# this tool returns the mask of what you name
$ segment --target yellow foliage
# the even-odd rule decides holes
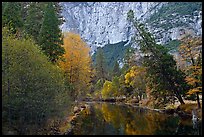
[[[127,73],[125,76],[125,83],[128,84],[129,82],[130,77],[131,77],[130,73]]]
[[[103,86],[102,92],[101,93],[103,98],[113,97],[114,96],[117,94],[117,87],[116,89],[115,85],[112,84],[112,82],[106,80]]]
[[[202,38],[200,37],[191,37],[189,36],[182,39],[182,43],[179,48],[179,52],[184,60],[190,64],[185,68],[185,72],[187,76],[185,79],[188,84],[192,86],[192,87],[188,92],[187,94],[193,94],[198,92],[202,92],[202,88],[200,87],[202,84],[202,78],[201,80],[202,74],[202,54],[201,56],[202,50]]]
[[[186,77],[185,79],[188,84],[193,86],[193,84],[194,86],[197,81],[198,83],[198,80],[192,77]]]
[[[193,66],[197,67],[195,63],[197,58],[198,58],[199,55],[200,57],[202,46],[202,38],[200,37],[186,37],[181,40],[182,42],[182,43],[179,47],[179,53],[184,60],[193,64]]]
[[[144,134],[150,135],[154,134],[157,131],[161,130],[164,121],[168,120],[168,115],[164,115],[159,113],[153,113],[150,111],[143,113],[141,113],[132,108],[133,109],[121,109],[121,107],[104,103],[101,104],[96,107],[95,105],[96,110],[97,108],[99,111],[101,106],[101,111],[103,115],[104,120],[107,122],[112,124],[116,129],[123,127],[124,129],[125,134],[130,135],[146,135]]]
[[[180,105],[180,109],[183,111],[188,113],[191,114],[193,109],[194,109],[198,106],[197,105],[196,103],[188,103]]]
[[[145,81],[145,68],[137,66],[133,66],[130,70],[130,71],[126,73],[125,78],[125,83],[134,87],[137,87],[141,85],[144,85]]]
[[[191,89],[186,93],[191,95],[192,94],[194,94],[198,92],[202,92],[202,87],[198,87],[196,88]]]
[[[62,61],[59,63],[61,68],[63,69],[66,75],[66,77],[69,83],[72,83],[77,91],[80,91],[87,90],[86,87],[88,87],[90,81],[91,73],[91,68],[90,66],[91,60],[89,52],[90,52],[90,49],[86,43],[82,40],[78,34],[70,33],[65,33],[63,41],[65,45],[61,45],[65,48],[65,52],[67,52],[64,54],[65,62]]]

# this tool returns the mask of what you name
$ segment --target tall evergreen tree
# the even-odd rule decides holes
[[[135,49],[132,47],[130,47],[126,49],[124,58],[124,62],[128,67],[129,68],[135,65],[136,65],[135,62],[134,53],[135,55]]]
[[[5,26],[9,27],[9,29],[13,32],[11,33],[16,33],[17,31],[18,30],[22,28],[23,24],[22,15],[21,16],[22,10],[22,4],[21,6],[20,2],[6,2],[2,3],[2,24],[3,28]]]
[[[49,57],[50,61],[54,63],[58,60],[62,58],[62,56],[65,52],[64,48],[60,46],[63,44],[62,35],[60,28],[59,29],[60,22],[57,16],[57,14],[55,10],[54,6],[52,2],[50,2],[49,4],[48,2],[46,9],[45,7],[44,17],[42,25],[39,36],[39,44],[41,47],[44,53]]]
[[[113,68],[113,73],[112,71],[113,76],[120,76],[120,70],[119,65],[117,61],[116,60]]]
[[[103,81],[101,82],[104,83],[106,79],[106,72],[107,74],[106,69],[106,65],[105,67],[106,64],[103,51],[102,48],[99,47],[98,52],[97,50],[96,61],[96,67],[95,65],[96,71],[96,76],[98,81],[99,79]]]
[[[24,26],[27,33],[28,34],[32,36],[36,43],[38,43],[38,39],[40,30],[42,24],[43,18],[43,10],[45,6],[45,3],[33,2],[32,2],[28,5],[30,6],[26,9],[28,10],[27,12],[26,21],[25,19],[25,24]]]
[[[173,58],[173,56],[169,54],[167,49],[164,46],[157,44],[154,38],[151,33],[147,31],[143,24],[138,22],[137,19],[134,19],[134,13],[131,9],[128,13],[128,19],[136,29],[137,30],[136,39],[140,47],[140,49],[143,53],[144,54],[144,58],[143,65],[146,67],[148,76],[149,85],[152,90],[152,94],[157,98],[161,98],[166,101],[166,97],[173,94],[176,96],[181,104],[185,104],[181,96],[182,90],[184,93],[186,83],[184,79],[184,74],[180,71],[178,71],[176,67],[176,63]]]
[[[57,13],[58,18],[60,22],[60,24],[63,24],[65,21],[61,13],[62,11],[62,6],[58,3],[60,2],[53,2],[54,4],[55,9]]]

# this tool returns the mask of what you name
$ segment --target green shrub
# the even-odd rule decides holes
[[[102,95],[102,99],[103,98],[115,97],[116,96],[118,91],[117,92],[117,88],[115,84],[114,84],[110,81],[108,81],[106,80],[103,86],[102,93],[101,91]]]
[[[2,96],[2,112],[5,114],[3,118],[6,122],[11,119],[15,126],[20,126],[23,124],[37,122],[41,123],[40,121],[46,120],[48,117],[60,112],[63,108],[68,107],[69,103],[69,96],[68,91],[65,90],[63,74],[60,68],[48,61],[48,59],[34,43],[30,38],[26,39],[22,38],[18,39],[16,38],[7,31],[7,29],[3,28],[2,33]],[[8,114],[10,110],[10,115]],[[20,122],[17,124],[16,122]]]

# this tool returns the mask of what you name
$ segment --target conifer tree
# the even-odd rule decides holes
[[[26,32],[31,36],[32,36],[36,43],[38,43],[38,40],[39,34],[43,19],[43,8],[45,7],[45,3],[31,2],[29,5],[28,9],[27,7],[27,14],[24,27]]]
[[[119,65],[117,61],[116,60],[113,68],[113,73],[112,71],[113,75],[114,76],[119,76],[120,74],[120,70]]]
[[[97,52],[96,59],[96,67],[95,65],[96,69],[96,74],[97,80],[102,80],[102,83],[104,83],[106,79],[106,67],[105,66],[106,64],[103,51],[102,48],[99,48]]]
[[[155,98],[163,98],[160,100],[166,100],[166,97],[172,95],[172,94],[176,96],[181,104],[185,104],[181,96],[181,92],[182,93],[185,91],[186,85],[184,74],[179,70],[177,70],[175,60],[174,60],[172,55],[169,54],[167,49],[164,46],[157,44],[154,38],[150,32],[148,32],[143,24],[138,22],[134,17],[134,13],[131,9],[128,13],[128,19],[136,29],[137,31],[136,36],[137,36],[135,40],[139,43],[140,49],[144,55],[143,65],[146,67],[148,78],[148,83],[152,90],[152,94],[153,94]]]
[[[21,17],[22,9],[22,5],[18,2],[5,2],[3,3],[2,4],[2,23],[3,27],[6,26],[13,32],[11,33],[16,33],[17,31],[18,30],[22,28],[23,24],[22,15]]]
[[[51,2],[49,3],[48,3],[46,8],[45,9],[43,21],[39,36],[39,44],[41,47],[44,53],[49,57],[50,61],[54,63],[58,60],[62,58],[62,56],[65,52],[64,48],[60,46],[63,44],[62,35],[60,28],[59,29],[60,22],[57,16],[57,14],[55,10],[54,6],[52,2]]]

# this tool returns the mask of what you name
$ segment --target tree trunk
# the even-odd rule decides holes
[[[200,93],[196,92],[197,98],[198,109],[202,108],[201,107],[199,99],[199,94]]]
[[[10,82],[9,75],[10,77],[9,73],[9,69],[10,65],[9,62],[10,64],[9,59],[8,52],[10,51],[6,51],[6,65],[8,66],[7,70],[8,69],[7,75],[8,73],[7,78],[8,76],[7,81],[7,86],[8,100],[8,115],[9,129],[11,126],[11,103],[10,100],[11,102],[10,95]],[[7,44],[6,46],[8,46]]]
[[[177,91],[175,92],[176,96],[181,104],[185,104],[180,94],[179,95]]]
[[[8,81],[8,88],[7,86],[8,94],[9,106],[8,110],[9,110],[8,114],[9,126],[10,129],[11,125],[11,112],[10,99],[10,84],[9,77],[7,83]]]
[[[142,100],[142,94],[139,94],[139,98],[140,96],[139,100]]]

